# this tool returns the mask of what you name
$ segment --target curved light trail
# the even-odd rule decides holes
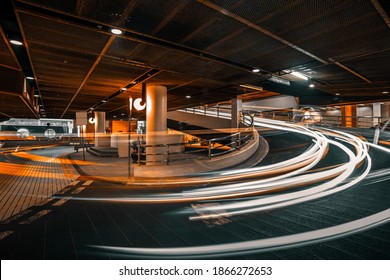
[[[390,209],[350,222],[339,225],[312,231],[284,236],[249,241],[203,246],[180,247],[166,248],[135,248],[107,246],[91,246],[91,247],[104,250],[109,252],[122,253],[128,255],[135,255],[146,258],[166,258],[170,259],[189,258],[199,258],[241,255],[287,249],[319,243],[354,234],[382,225],[390,221]]]
[[[357,137],[348,133],[320,127],[304,127],[300,125],[265,119],[255,119],[255,125],[303,135],[310,137],[312,142],[303,153],[295,157],[265,166],[229,171],[212,172],[194,177],[184,177],[180,178],[186,188],[176,192],[159,194],[155,193],[113,197],[74,197],[69,199],[134,203],[159,203],[192,202],[202,205],[201,209],[204,214],[189,217],[190,220],[204,220],[265,211],[297,204],[332,195],[354,186],[363,180],[389,180],[390,170],[381,170],[370,174],[372,163],[369,148],[379,149],[390,154],[390,150],[364,141]],[[297,234],[250,241],[206,246],[200,246],[173,248],[133,248],[102,246],[93,247],[115,252],[153,258],[184,258],[213,257],[261,252],[288,248],[322,242],[352,234],[377,226],[390,221],[390,208],[382,212],[357,220],[343,224],[322,229]],[[330,148],[345,155],[345,160],[337,165],[320,168],[316,168],[319,162],[325,158]],[[190,215],[195,211],[191,208],[182,210],[178,213]],[[158,182],[157,184],[169,186],[173,184],[168,178],[164,183]],[[190,189],[186,187],[197,184],[202,185]],[[153,185],[153,182],[146,182],[145,186]],[[211,200],[219,203],[203,203]],[[215,185],[223,181],[224,185]],[[231,199],[240,197],[245,199]]]

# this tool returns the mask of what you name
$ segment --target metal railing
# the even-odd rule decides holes
[[[209,159],[227,154],[239,150],[254,138],[253,117],[243,112],[243,123],[246,127],[239,131],[230,135],[208,139],[200,139],[196,141],[189,141],[181,143],[157,144],[146,144],[143,140],[138,138],[132,145],[133,152],[131,153],[132,159],[140,165],[149,162],[165,162],[167,165],[175,161],[193,160],[195,159],[200,160]],[[146,158],[149,156],[163,156],[164,159],[151,161]],[[158,152],[152,153],[148,152],[149,148],[160,148]],[[178,147],[182,147],[183,152],[177,152],[171,151]]]

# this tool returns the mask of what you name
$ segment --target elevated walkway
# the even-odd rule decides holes
[[[107,158],[94,156],[91,154],[86,154],[86,159],[83,163],[83,155],[81,151],[70,154],[69,157],[76,166],[76,167],[81,174],[99,180],[107,181],[125,184],[132,181],[142,180],[146,178],[151,179],[156,178],[156,180],[166,177],[188,176],[188,175],[213,171],[230,168],[247,168],[256,165],[265,157],[268,152],[268,143],[255,131],[254,138],[239,150],[217,157],[208,159],[205,156],[203,159],[191,160],[191,155],[185,154],[178,154],[174,156],[169,164],[163,165],[143,165],[139,166],[136,162],[131,162],[130,179],[128,175],[128,169],[129,163],[128,158],[109,158],[110,163],[108,168],[107,162]]]

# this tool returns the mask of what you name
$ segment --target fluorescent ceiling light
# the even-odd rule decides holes
[[[123,33],[120,29],[118,29],[114,28],[110,30],[111,32],[112,33],[116,35],[119,35]]]
[[[107,102],[107,100],[102,100],[103,103]]]
[[[34,97],[39,97],[39,95],[38,94],[34,94]]]
[[[260,69],[256,68],[251,71],[255,73],[261,72],[260,71]]]
[[[127,89],[128,88],[124,87],[120,89],[123,91],[126,91]]]
[[[315,86],[312,82],[309,86],[310,88],[314,88]]]
[[[26,79],[30,80],[34,80],[34,78],[30,76],[27,76]]]
[[[290,74],[297,77],[302,79],[304,80],[308,80],[309,78],[301,73],[294,71],[293,70]]]
[[[384,94],[388,94],[390,92],[386,91],[381,92]]]
[[[10,43],[14,45],[18,45],[19,46],[24,44],[20,41],[16,40],[10,40]]]
[[[188,95],[187,94],[186,98],[189,99],[192,97]]]
[[[268,80],[273,82],[286,85],[290,86],[290,81],[284,79],[276,76],[273,76],[268,79]]]

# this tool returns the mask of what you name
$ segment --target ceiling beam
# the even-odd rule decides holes
[[[63,118],[66,113],[76,98],[79,94],[91,75],[98,65],[105,54],[108,50],[112,43],[115,39],[118,36],[112,35],[106,43],[99,55],[90,69],[84,78],[73,96],[66,107],[60,118]]]
[[[379,14],[383,19],[388,27],[389,29],[390,27],[390,19],[388,15],[381,5],[378,0],[371,0],[371,2],[372,4]]]
[[[258,25],[253,23],[252,22],[241,17],[207,0],[195,0],[198,2],[218,12],[235,20],[256,30],[282,43],[308,56],[312,58],[325,64],[329,63],[325,60],[313,54],[282,38],[277,35]]]
[[[369,83],[372,83],[372,81],[371,81],[365,77],[351,69],[344,65],[339,62],[334,62],[334,64],[346,70],[357,77]]]

